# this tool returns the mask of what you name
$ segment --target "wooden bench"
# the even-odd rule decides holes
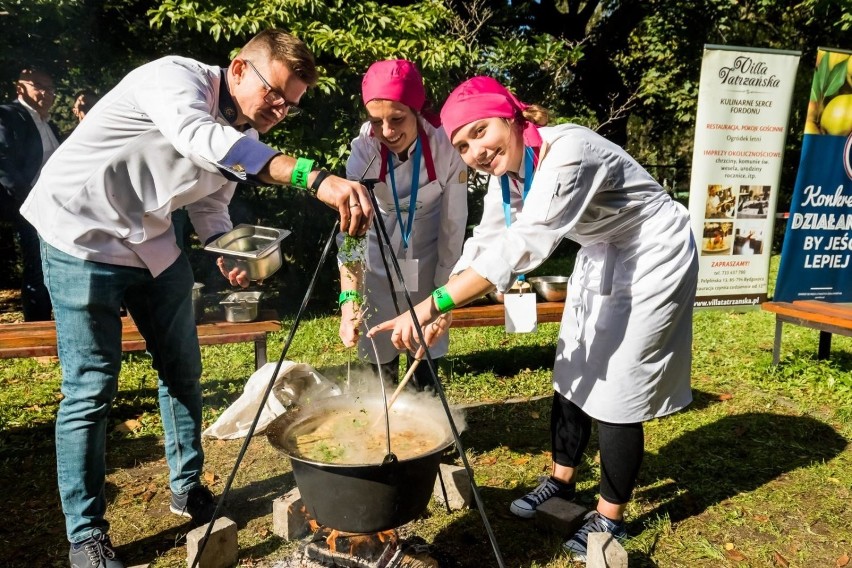
[[[275,310],[262,310],[257,320],[250,322],[233,323],[225,321],[212,321],[204,320],[197,325],[199,345],[213,345],[254,341],[255,359],[255,368],[259,368],[267,363],[267,334],[281,329],[281,325]],[[57,355],[55,324],[51,321],[0,324],[0,358],[33,357]],[[146,349],[145,341],[133,322],[128,316],[122,319],[122,348],[123,352],[142,351]]]
[[[791,302],[766,302],[762,304],[762,309],[776,314],[776,325],[773,352],[773,364],[777,365],[780,359],[780,352],[783,323],[790,323],[813,329],[820,330],[819,343],[817,356],[819,360],[829,358],[832,334],[839,334],[852,337],[852,304],[835,303],[813,300],[803,300]]]
[[[467,307],[457,308],[452,311],[452,327],[462,328],[467,327],[490,326],[505,326],[505,313],[503,304],[490,304],[488,305],[476,305]],[[555,322],[561,322],[565,302],[544,302],[536,304],[538,323]]]

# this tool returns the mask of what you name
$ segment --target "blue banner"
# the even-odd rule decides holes
[[[852,302],[852,93],[852,81],[847,72],[849,52],[841,53],[820,49],[808,112],[800,163],[790,209],[774,296],[775,301],[816,299],[832,302]]]

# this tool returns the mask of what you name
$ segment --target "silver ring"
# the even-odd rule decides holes
[[[349,209],[350,208],[360,207],[360,204],[358,203],[354,203],[356,204],[349,205]]]

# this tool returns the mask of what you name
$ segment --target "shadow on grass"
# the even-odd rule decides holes
[[[548,369],[553,367],[556,345],[520,345],[514,346],[510,349],[484,349],[458,356],[454,356],[454,373],[460,375],[471,373],[480,373],[491,370],[497,376],[514,376],[524,369]]]
[[[647,502],[648,512],[629,520],[628,529],[635,536],[660,517],[668,517],[673,524],[696,515],[729,498],[752,491],[791,471],[830,460],[843,451],[848,442],[828,425],[807,416],[792,416],[769,413],[746,413],[725,417],[685,433],[654,453],[646,453],[634,498]],[[522,452],[541,454],[550,450],[549,418],[551,400],[547,398],[525,403],[476,407],[467,412],[468,429],[461,438],[465,448],[476,454],[504,446]],[[513,516],[508,510],[508,504],[525,490],[507,490],[483,486],[480,492],[507,566],[529,566],[532,562],[545,563],[559,556],[560,544],[568,535],[553,534],[536,525]],[[478,511],[473,509],[444,527],[434,539],[434,547],[451,552],[459,566],[487,565],[495,558]],[[648,555],[631,550],[630,566],[655,567]],[[716,396],[696,391],[693,411],[714,403]],[[584,506],[593,507],[597,497],[584,491],[577,498]],[[597,439],[594,434],[586,455],[597,453]],[[580,472],[581,479],[588,479],[589,471]],[[533,413],[541,418],[531,420]]]
[[[271,514],[273,501],[295,485],[292,473],[288,472],[259,481],[252,482],[245,486],[231,489],[219,517],[227,517],[235,522],[240,530],[254,519]],[[179,526],[172,526],[154,534],[149,534],[118,549],[123,559],[131,565],[135,562],[148,562],[165,554],[174,548],[186,546],[186,535],[196,527],[188,520]],[[253,548],[240,548],[240,555],[244,558],[262,556],[263,551],[281,543],[281,539],[272,539],[276,542],[264,542]]]

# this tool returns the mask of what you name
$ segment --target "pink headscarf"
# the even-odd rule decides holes
[[[365,73],[362,83],[362,96],[364,104],[376,99],[384,99],[400,102],[412,108],[417,112],[421,111],[426,99],[426,95],[422,77],[420,73],[412,62],[405,60],[385,60],[373,63]]]
[[[466,81],[454,89],[444,104],[440,114],[445,131],[451,140],[459,128],[474,121],[489,118],[513,118],[519,120],[523,126],[524,145],[536,148],[541,147],[542,141],[537,125],[525,119],[521,113],[529,106],[518,100],[512,93],[493,78],[485,76],[477,76]]]

